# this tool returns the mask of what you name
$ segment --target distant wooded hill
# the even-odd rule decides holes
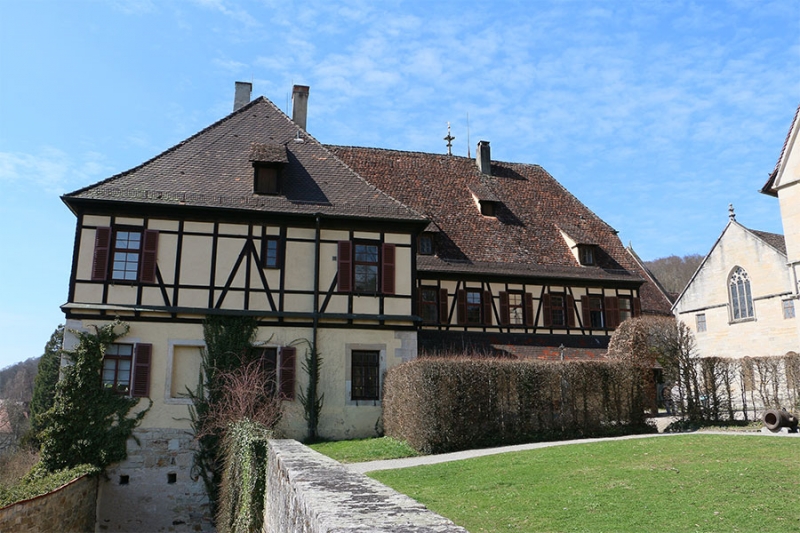
[[[662,285],[666,291],[676,296],[683,290],[705,257],[697,253],[681,257],[674,255],[650,261],[644,262],[647,267]]]

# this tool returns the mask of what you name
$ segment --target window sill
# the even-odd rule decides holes
[[[749,317],[747,318],[731,320],[729,321],[729,325],[739,324],[741,323],[754,322],[758,320],[754,317]]]
[[[381,400],[348,400],[346,403],[347,406],[360,407],[381,407],[382,405]]]

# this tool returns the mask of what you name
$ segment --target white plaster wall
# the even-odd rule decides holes
[[[790,291],[785,258],[735,222],[728,225],[720,239],[676,304],[675,313],[695,334],[698,352],[701,356],[734,357],[773,355],[780,355],[797,348],[796,326],[795,319],[783,319],[782,301]],[[730,320],[728,282],[730,274],[737,265],[744,268],[749,275],[754,307],[755,319],[736,322]],[[697,332],[696,314],[705,313],[707,328],[705,332]]]

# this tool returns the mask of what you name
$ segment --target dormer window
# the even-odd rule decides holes
[[[275,195],[280,194],[281,190],[280,183],[280,169],[272,165],[267,165],[255,164],[254,187],[254,192],[258,194],[264,194]]]
[[[424,233],[420,236],[419,243],[419,254],[424,255],[433,255],[434,251],[433,236],[429,233]]]
[[[255,194],[276,195],[282,194],[283,185],[284,170],[288,163],[288,157],[286,147],[280,144],[256,144],[252,144],[250,157],[254,170],[254,183],[253,190]]]
[[[579,261],[581,265],[587,266],[591,266],[595,265],[596,261],[596,245],[587,245],[583,244],[578,246],[578,251]]]
[[[483,216],[496,217],[500,200],[490,189],[490,188],[481,183],[482,184],[473,184],[469,185],[469,189],[475,202]]]
[[[496,217],[496,210],[497,202],[486,200],[480,200],[480,206],[481,214],[485,216]]]

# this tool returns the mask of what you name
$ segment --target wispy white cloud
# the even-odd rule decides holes
[[[47,147],[34,154],[0,152],[0,182],[21,186],[28,188],[34,187],[43,190],[46,194],[61,195],[70,189],[85,185],[106,177],[110,173],[110,168],[100,154],[92,152],[83,154],[77,161],[64,152],[55,148]]]

